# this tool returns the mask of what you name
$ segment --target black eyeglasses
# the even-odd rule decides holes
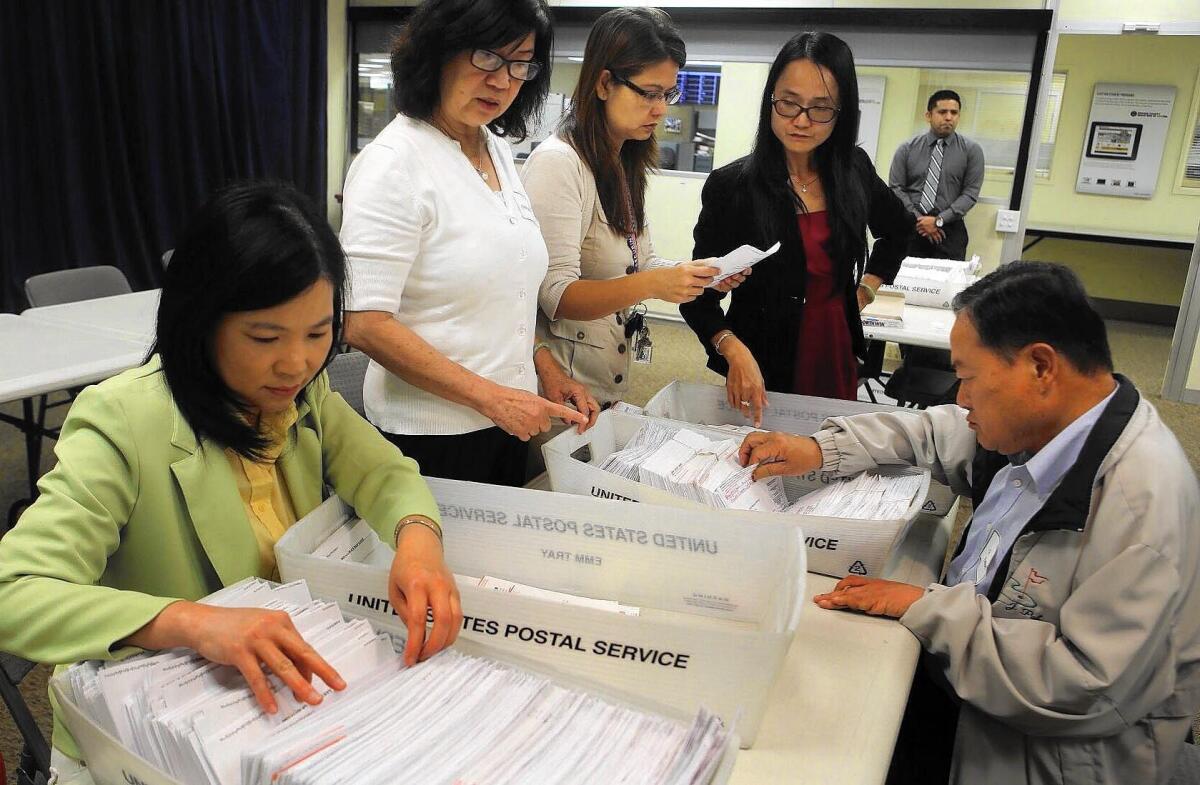
[[[681,92],[676,85],[664,91],[648,91],[610,70],[613,80],[627,87],[646,101],[651,104],[662,101],[669,105],[674,105],[678,103],[681,97]]]
[[[817,106],[807,107],[786,99],[777,99],[772,95],[770,99],[775,112],[782,117],[790,119],[797,118],[801,113],[806,114],[810,121],[821,124],[831,123],[836,117],[840,110],[834,107],[826,106]]]
[[[520,81],[532,81],[540,71],[542,64],[533,60],[510,60],[492,51],[485,49],[473,49],[470,61],[474,67],[487,72],[496,72],[506,65],[508,73],[511,77]]]

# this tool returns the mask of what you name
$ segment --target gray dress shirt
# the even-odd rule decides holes
[[[932,214],[942,218],[944,223],[961,220],[977,201],[984,177],[984,154],[978,144],[955,132],[946,138],[940,176]],[[910,212],[919,217],[923,214],[919,206],[934,144],[938,138],[932,131],[919,135],[899,146],[894,155],[889,174],[889,185]]]

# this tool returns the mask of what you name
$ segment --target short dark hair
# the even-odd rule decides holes
[[[960,96],[956,91],[948,89],[942,89],[933,93],[929,98],[927,104],[927,111],[932,111],[940,100],[953,100],[957,102],[961,111],[962,101]]]
[[[523,84],[511,106],[488,127],[497,135],[521,140],[526,137],[548,95],[552,65],[553,31],[547,3],[543,0],[425,0],[413,11],[394,43],[391,56],[396,108],[403,115],[429,121],[440,100],[440,83],[442,71],[447,62],[460,53],[477,48],[498,49],[521,40],[531,32],[535,35],[534,58],[542,66],[535,78]]]
[[[222,380],[212,355],[213,338],[222,317],[230,313],[269,308],[291,300],[322,278],[333,286],[332,348],[326,362],[333,358],[341,333],[347,261],[335,234],[311,200],[290,185],[268,182],[250,182],[231,185],[216,192],[193,216],[178,241],[169,266],[165,270],[157,321],[157,336],[150,354],[159,353],[166,380],[175,402],[200,441],[205,438],[252,459],[260,457],[267,441],[245,420],[246,406]]]
[[[1082,373],[1112,372],[1113,365],[1104,321],[1091,304],[1081,282],[1074,272],[1062,265],[1044,262],[1014,261],[997,269],[957,295],[952,303],[955,313],[965,312],[969,317],[984,346],[1009,360],[1021,349],[1033,343],[1048,343]]]
[[[668,59],[681,69],[686,64],[686,48],[678,29],[666,12],[656,8],[622,7],[607,11],[593,24],[586,43],[581,71],[573,96],[571,110],[564,122],[565,137],[584,160],[594,176],[600,202],[612,228],[622,234],[636,233],[645,226],[645,194],[648,170],[658,165],[657,141],[653,135],[643,141],[629,140],[614,151],[607,124],[604,104],[596,91],[602,75],[607,70],[615,76],[629,80],[646,68]],[[621,181],[622,171],[629,187],[634,225],[624,209]]]

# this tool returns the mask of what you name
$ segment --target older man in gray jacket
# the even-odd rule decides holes
[[[925,587],[849,575],[816,601],[819,606],[897,617],[923,643],[926,681],[943,687],[942,725],[912,721],[929,698],[916,681],[897,756],[913,745],[946,743],[945,769],[923,760],[919,775],[893,768],[892,781],[975,783],[1167,783],[1200,702],[1200,489],[1178,441],[1127,379],[1114,375],[1104,325],[1074,274],[1055,264],[1012,262],[961,293],[950,345],[960,383],[958,406],[833,418],[813,437],[752,433],[742,446],[743,462],[759,464],[756,477],[821,469],[850,475],[880,465],[917,464],[975,502],[974,515],[941,582]]]

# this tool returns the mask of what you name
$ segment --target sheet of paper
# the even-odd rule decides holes
[[[716,260],[715,264],[720,270],[708,287],[710,287],[722,281],[732,275],[752,267],[762,260],[777,252],[781,246],[778,241],[768,249],[762,250],[749,245],[743,245]]]

